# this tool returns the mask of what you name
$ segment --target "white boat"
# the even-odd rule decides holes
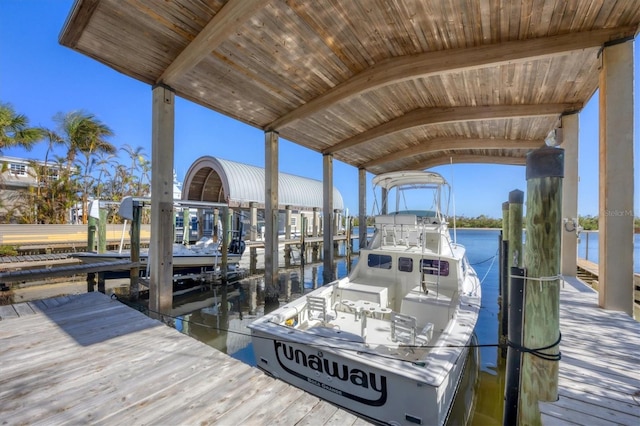
[[[272,375],[362,416],[381,423],[439,425],[445,424],[459,385],[473,336],[481,301],[480,281],[466,259],[464,247],[452,241],[446,220],[440,207],[447,183],[438,173],[409,171],[384,174],[373,178],[374,187],[381,187],[390,196],[396,193],[396,212],[375,216],[375,232],[367,247],[360,250],[359,261],[350,275],[319,288],[258,319],[250,325],[257,366]],[[400,211],[400,202],[419,201],[429,210],[409,210],[407,202]],[[420,199],[407,190],[417,190],[423,193]]]
[[[173,263],[174,273],[179,273],[196,272],[201,269],[208,270],[214,270],[220,266],[222,259],[220,245],[211,238],[203,238],[191,246],[173,243]],[[93,263],[109,261],[130,259],[130,250],[123,250],[121,251],[108,251],[103,253],[91,252],[81,252],[75,253],[71,256],[78,258],[85,263]],[[148,250],[144,249],[139,253],[140,264],[143,269],[147,267],[149,254]],[[228,254],[228,264],[236,264],[240,259],[243,253],[235,253],[230,251]]]

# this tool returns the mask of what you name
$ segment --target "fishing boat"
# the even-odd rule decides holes
[[[446,215],[441,208],[445,195],[451,193],[449,185],[441,175],[426,171],[404,171],[380,175],[373,178],[374,192],[382,188],[381,214],[375,215],[375,231],[369,243],[360,250],[359,261],[349,276],[323,286],[265,315],[251,324],[252,342],[257,366],[269,374],[374,421],[396,425],[407,424],[442,425],[446,422],[463,373],[465,362],[472,344],[481,301],[480,279],[467,260],[464,247],[451,238]],[[395,192],[396,210],[388,214],[387,202]]]
[[[173,253],[173,266],[174,274],[183,274],[209,270],[216,270],[221,265],[222,257],[220,244],[213,239],[204,237],[193,245],[187,245],[174,243],[172,251]],[[130,258],[130,250],[121,250],[119,251],[107,251],[102,253],[94,252],[79,252],[71,255],[86,263],[94,263],[119,260],[125,260]],[[229,265],[237,264],[240,260],[242,255],[242,251],[238,250],[238,244],[231,244],[227,256],[227,261]],[[142,269],[148,268],[149,253],[148,249],[141,249],[139,257],[139,261]]]

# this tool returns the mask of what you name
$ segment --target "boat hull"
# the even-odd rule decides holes
[[[221,256],[213,254],[189,255],[173,255],[173,274],[189,274],[215,270],[222,262]],[[130,259],[130,254],[126,252],[121,253],[113,252],[99,253],[88,252],[84,253],[76,253],[72,256],[79,259],[84,263],[97,263]],[[128,271],[116,271],[108,273],[107,278],[114,278],[129,277]],[[148,254],[141,255],[139,261],[141,270],[147,268],[148,260]],[[241,256],[237,254],[228,254],[228,264],[238,263]]]
[[[398,370],[385,365],[386,359],[381,356],[374,364],[366,360],[372,358],[370,354],[359,354],[355,347],[351,350],[335,349],[321,344],[315,345],[295,343],[285,337],[263,332],[254,328],[252,332],[252,342],[258,367],[269,374],[317,396],[374,421],[397,425],[433,425],[444,424],[460,381],[468,351],[466,347],[460,351],[458,360],[436,386],[406,375],[398,374]]]

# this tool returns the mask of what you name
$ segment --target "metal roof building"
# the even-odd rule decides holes
[[[254,203],[259,208],[264,208],[265,202],[265,168],[217,158],[210,156],[204,156],[197,159],[191,166],[185,176],[182,189],[182,200],[220,202],[226,203],[233,208],[249,208],[249,203]],[[314,208],[322,209],[323,203],[323,186],[321,181],[285,173],[279,173],[279,208],[284,209],[286,205],[295,210],[310,210]],[[335,210],[344,210],[344,203],[340,193],[334,186],[333,193],[333,205]]]

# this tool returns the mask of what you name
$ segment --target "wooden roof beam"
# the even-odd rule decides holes
[[[441,108],[422,108],[411,111],[404,115],[351,137],[323,150],[321,154],[330,154],[381,137],[409,129],[428,125],[452,123],[468,121],[494,120],[541,116],[549,116],[578,111],[582,108],[582,104],[546,104],[524,105],[497,105],[489,106]]]
[[[465,163],[473,164],[482,163],[492,164],[513,165],[526,165],[526,156],[501,156],[470,154],[454,154],[452,155],[444,155],[416,163],[415,165],[403,168],[403,169],[409,169],[422,170],[441,165],[452,163],[460,164]]]
[[[156,82],[171,85],[171,83],[195,66],[214,50],[223,42],[247,20],[268,3],[262,0],[229,0],[193,40],[174,60],[165,70]]]
[[[525,150],[541,148],[544,144],[544,140],[540,139],[536,140],[518,140],[489,138],[485,139],[459,138],[433,138],[425,141],[415,146],[388,154],[362,164],[357,167],[367,169],[371,167],[399,160],[417,155],[438,152],[448,150],[494,149],[521,149]]]
[[[605,42],[634,35],[638,28],[634,27],[625,27],[564,34],[541,38],[512,41],[489,45],[429,52],[409,56],[389,58],[359,73],[269,124],[266,129],[277,130],[290,125],[297,120],[302,119],[347,99],[377,88],[413,79],[426,77],[512,63],[519,63],[568,54],[573,51],[601,47]]]

